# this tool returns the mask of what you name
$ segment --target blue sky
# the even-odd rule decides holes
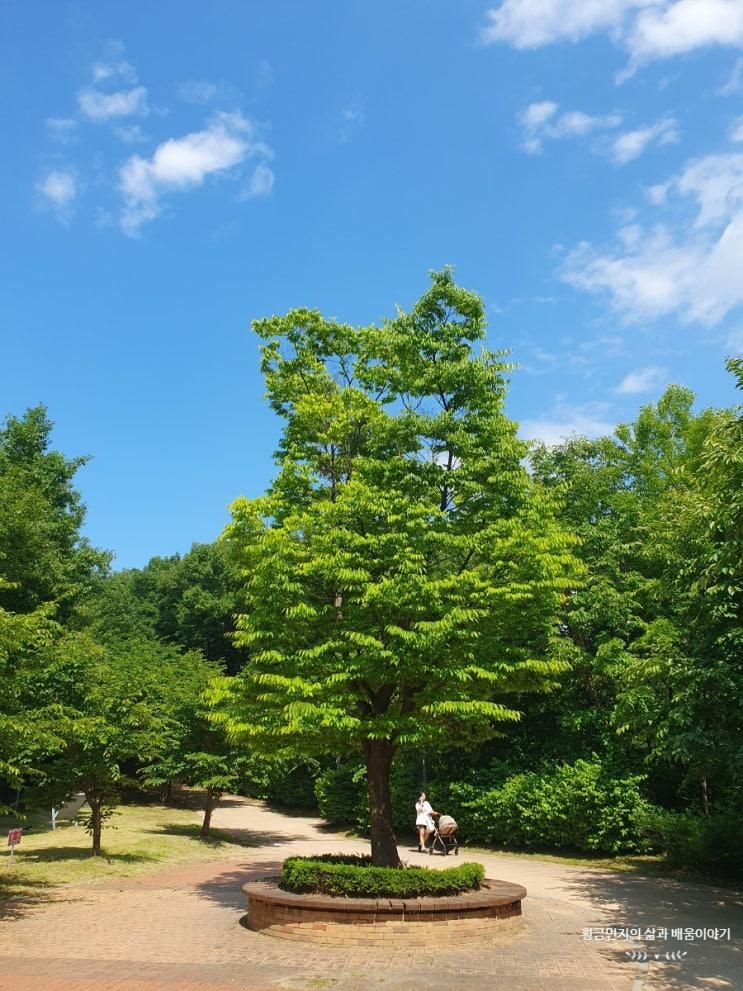
[[[56,424],[55,443],[68,453],[94,456],[78,478],[89,510],[87,531],[93,542],[116,552],[116,566],[136,566],[217,535],[237,494],[258,495],[271,476],[278,425],[266,407],[249,320],[302,304],[354,323],[375,321],[412,302],[425,289],[428,269],[452,263],[462,283],[483,293],[489,308],[491,346],[510,348],[521,369],[513,375],[508,409],[526,435],[552,440],[573,430],[599,434],[658,396],[668,381],[693,387],[701,405],[730,405],[736,397],[722,361],[743,346],[743,0],[458,0],[379,0],[377,4],[161,0],[157,4],[17,1],[3,4],[3,126],[0,414],[45,402]]]

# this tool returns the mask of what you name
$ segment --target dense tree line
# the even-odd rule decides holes
[[[94,853],[100,852],[102,825],[126,784],[167,794],[175,782],[201,786],[206,796],[204,834],[217,796],[235,787],[300,805],[316,798],[328,819],[370,829],[375,860],[396,863],[392,829],[405,826],[426,753],[428,783],[460,820],[470,839],[536,849],[667,850],[677,859],[723,873],[742,869],[737,849],[743,790],[743,420],[742,408],[695,410],[693,394],[676,385],[607,438],[572,437],[558,446],[525,445],[503,410],[509,366],[483,348],[484,305],[444,271],[411,311],[367,329],[347,326],[305,309],[258,323],[270,403],[284,423],[276,479],[264,498],[238,501],[224,538],[138,568],[113,572],[110,559],[80,535],[85,513],[74,479],[85,458],[67,458],[51,448],[51,424],[42,406],[6,420],[0,440],[0,805],[19,814],[85,791]],[[727,369],[743,389],[743,361],[731,359]]]
[[[73,479],[85,458],[69,459],[49,448],[52,425],[42,406],[19,418],[10,416],[0,432],[0,673],[3,689],[0,699],[0,810],[17,812],[59,804],[75,791],[86,793],[93,854],[100,854],[102,826],[126,783],[167,787],[175,780],[198,785],[206,790],[205,834],[215,796],[234,784],[240,763],[220,729],[209,720],[204,694],[209,683],[235,660],[227,638],[236,584],[221,546],[196,546],[185,558],[156,559],[141,572],[111,573],[110,555],[92,548],[80,532],[85,513]]]

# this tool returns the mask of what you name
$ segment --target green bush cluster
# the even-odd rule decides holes
[[[369,819],[366,774],[363,764],[357,761],[351,761],[321,772],[315,780],[315,794],[320,815],[330,824],[351,827],[366,835],[369,830]],[[422,788],[420,757],[409,760],[402,759],[393,766],[390,779],[390,792],[393,827],[402,833],[412,831],[414,823],[414,804]],[[434,795],[443,795],[444,789],[431,782],[426,788]]]
[[[291,759],[280,757],[265,757],[251,754],[243,763],[240,781],[240,793],[253,798],[260,798],[286,808],[307,810],[316,809],[315,781],[323,766],[314,758]]]
[[[481,864],[465,863],[443,870],[414,867],[391,868],[371,866],[370,858],[327,855],[314,858],[292,857],[283,862],[280,887],[296,893],[318,893],[332,896],[410,898],[421,896],[439,896],[454,895],[479,889],[485,878],[485,871]]]
[[[707,817],[685,812],[675,812],[656,808],[648,818],[645,830],[657,848],[664,850],[673,866],[690,868],[719,877],[734,878],[743,878],[743,843],[741,839],[741,821],[743,810],[731,807],[714,812]]]
[[[349,762],[328,769],[320,773],[314,783],[315,794],[318,808],[323,819],[333,825],[357,827],[363,832],[368,826],[368,804],[365,767],[357,762]]]
[[[546,764],[535,771],[516,773],[507,764],[495,763],[464,780],[441,785],[432,782],[428,788],[433,806],[454,816],[458,821],[460,838],[467,842],[519,849],[567,850],[616,854],[643,851],[653,848],[653,839],[645,827],[652,808],[639,790],[644,777],[611,773],[595,755],[591,760],[579,760],[567,765]],[[332,824],[352,825],[364,832],[368,827],[364,768],[352,762],[322,773],[315,782],[320,814]],[[413,832],[413,803],[420,787],[417,761],[414,766],[400,764],[392,770],[391,791],[394,826],[401,831]]]
[[[642,775],[615,777],[595,758],[589,761],[580,759],[571,764],[545,766],[538,771],[518,773],[509,777],[499,787],[483,792],[468,784],[452,785],[451,792],[459,798],[460,824],[470,841],[522,849],[547,849],[618,854],[646,850],[650,846],[644,827],[651,807],[640,791]]]

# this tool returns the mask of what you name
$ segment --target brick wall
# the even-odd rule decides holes
[[[473,904],[467,905],[468,896],[458,896],[456,909],[449,898],[439,909],[406,911],[356,910],[352,900],[340,910],[336,904],[329,910],[301,896],[296,896],[297,904],[285,904],[288,900],[283,892],[275,901],[268,892],[248,891],[248,926],[253,930],[285,939],[327,944],[345,945],[426,946],[443,943],[451,944],[480,939],[503,927],[511,928],[521,915],[521,899],[493,899],[493,904],[485,904],[482,896],[472,896]],[[245,887],[253,889],[258,885],[250,884]]]

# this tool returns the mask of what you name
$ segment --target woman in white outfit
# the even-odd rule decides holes
[[[440,813],[435,812],[428,801],[425,793],[423,791],[415,805],[416,815],[416,826],[418,830],[419,839],[418,852],[424,852],[426,843],[429,833],[434,829],[433,815],[437,815]]]

